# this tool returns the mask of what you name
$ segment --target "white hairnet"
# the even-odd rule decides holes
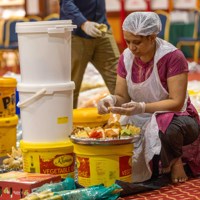
[[[152,12],[134,12],[130,14],[129,14],[124,21],[122,27],[123,30],[134,34],[135,35],[141,35],[145,36],[153,34],[157,34],[161,31],[162,25],[159,17],[156,13]]]

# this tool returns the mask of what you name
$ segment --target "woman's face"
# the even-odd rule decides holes
[[[155,40],[156,36],[154,35],[147,36],[143,36],[135,35],[129,32],[125,31],[123,31],[124,38],[128,47],[134,55],[138,57],[147,56],[148,54],[152,54],[152,50],[153,52],[155,48]]]

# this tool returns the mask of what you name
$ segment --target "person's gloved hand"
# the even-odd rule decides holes
[[[141,114],[145,112],[145,103],[143,102],[132,102],[134,101],[127,103],[121,105],[121,107],[111,107],[110,110],[112,113],[116,113],[117,114],[130,116],[132,115]]]
[[[84,32],[88,35],[95,38],[98,37],[102,37],[102,32],[97,28],[101,25],[95,22],[86,21],[81,27]]]
[[[108,108],[113,106],[115,105],[117,100],[115,96],[113,95],[110,95],[106,96],[107,97],[101,99],[98,103],[97,106],[99,115],[100,114],[104,114],[109,113],[109,109]]]

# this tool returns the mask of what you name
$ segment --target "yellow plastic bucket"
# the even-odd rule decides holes
[[[18,117],[16,114],[15,116],[7,118],[0,118],[0,156],[2,156],[2,157],[7,155],[7,153],[11,153],[12,149],[12,145],[14,147],[16,147],[16,137],[17,133],[16,126],[18,122]]]
[[[69,141],[64,142],[48,143],[36,143],[26,142],[22,140],[20,142],[20,147],[22,152],[23,162],[23,170],[26,172],[36,173],[47,174],[52,174],[59,175],[63,178],[66,178],[68,176],[74,178],[74,159],[73,146],[71,142]]]
[[[16,102],[15,95],[17,82],[16,79],[7,77],[0,77],[0,117],[11,117],[15,115],[16,113]]]
[[[110,114],[106,114],[102,115],[98,114],[98,111],[96,107],[93,107],[89,108],[82,108],[74,109],[73,112],[73,126],[82,126],[94,128],[93,127],[101,126],[107,123],[109,118],[110,118]]]
[[[131,182],[132,174],[132,160],[133,144],[113,145],[106,146],[100,145],[88,145],[74,144],[74,152],[76,156],[77,167],[78,175],[78,183],[81,185],[86,187],[103,183],[105,186],[109,186],[113,184],[117,180],[119,180],[127,182]]]

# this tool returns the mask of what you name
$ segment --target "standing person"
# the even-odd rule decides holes
[[[117,64],[119,57],[119,51],[115,40],[108,22],[106,16],[105,0],[60,0],[60,20],[67,20],[71,19],[73,24],[77,25],[77,29],[74,29],[72,37],[72,79],[75,83],[74,98],[74,108],[78,107],[77,106],[80,89],[83,78],[88,62],[91,62],[94,66],[99,72],[104,80],[106,85],[108,88],[110,93],[113,94],[115,89],[116,79],[117,74],[116,73]],[[101,24],[105,25],[108,30],[104,35],[99,29]]]
[[[163,173],[171,173],[171,179],[173,183],[181,182],[185,182],[188,178],[184,170],[183,161],[188,163],[194,175],[200,174],[200,156],[199,117],[197,112],[191,102],[187,92],[188,72],[188,64],[182,52],[168,42],[157,37],[157,35],[161,30],[161,22],[158,15],[153,12],[134,12],[127,16],[123,23],[123,35],[128,47],[124,51],[120,57],[118,65],[115,95],[109,95],[98,102],[98,110],[100,114],[111,112],[121,114],[120,124],[132,124],[141,127],[141,138],[134,144],[133,165],[133,181],[138,182],[148,180],[152,176],[151,168],[149,164],[155,155],[159,155],[160,157]]]

